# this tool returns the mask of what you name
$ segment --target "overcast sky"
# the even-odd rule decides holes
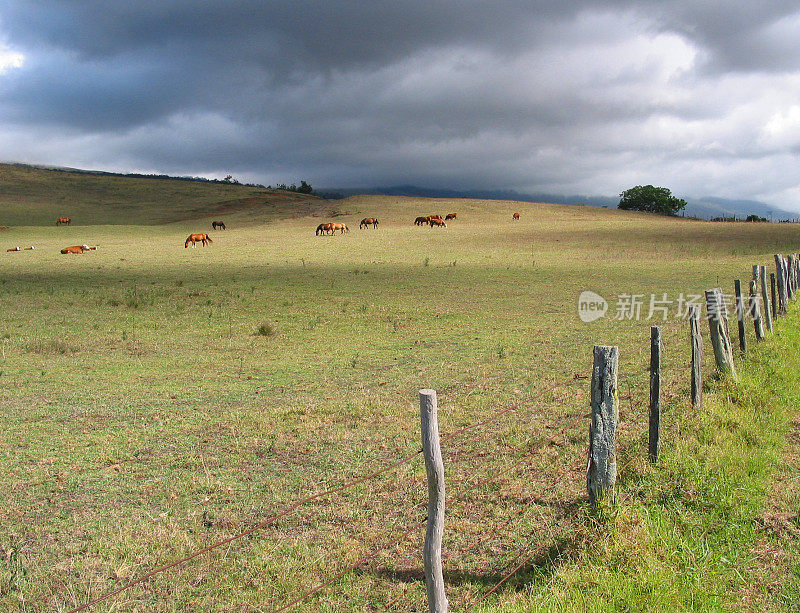
[[[158,0],[27,2],[3,0],[0,4],[0,160],[119,171],[224,177],[265,184],[306,180],[319,188],[409,184],[453,188],[500,188],[570,194],[613,195],[636,184],[663,185],[682,197],[714,196],[755,199],[800,211],[800,4],[795,0],[528,0],[456,1],[316,0],[228,2]]]

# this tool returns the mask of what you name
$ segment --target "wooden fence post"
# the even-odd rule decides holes
[[[749,293],[750,293],[749,300],[750,313],[754,323],[755,334],[758,341],[763,340],[764,336],[764,329],[759,307],[759,298],[756,288],[756,284],[753,280],[750,284]]]
[[[787,287],[788,298],[794,300],[796,297],[796,288],[795,265],[795,258],[794,254],[789,254],[786,260],[787,280],[788,278]]]
[[[776,269],[775,273],[777,293],[777,312],[778,316],[783,316],[783,299],[782,290],[784,277],[782,271],[782,256],[775,254],[774,256]]]
[[[429,613],[447,613],[448,604],[445,593],[442,565],[442,544],[444,523],[445,495],[444,470],[438,426],[438,409],[436,391],[429,389],[419,390],[422,440],[428,486],[428,510],[427,527],[424,548],[424,567]]]
[[[651,332],[650,387],[649,428],[649,459],[651,463],[657,462],[660,451],[660,440],[661,404],[660,399],[661,377],[661,328],[657,326],[652,326]]]
[[[772,332],[772,323],[771,306],[767,285],[766,266],[760,266],[759,270],[761,298],[764,310],[764,314],[763,319],[766,323],[766,327],[767,331]]]
[[[774,320],[777,318],[777,311],[776,288],[776,280],[775,273],[770,273],[771,299],[771,319]],[[770,332],[772,329],[770,326],[769,328]]]
[[[759,279],[760,265],[752,265],[752,269],[753,279],[751,279],[757,282],[758,282]]]
[[[616,439],[616,428],[618,417],[618,346],[594,346],[593,370],[591,384],[591,422],[587,476],[587,485],[590,503],[595,506],[600,500],[607,498],[613,501],[617,472],[615,447]]]
[[[737,380],[727,323],[727,314],[721,289],[705,290],[706,301],[711,340],[717,367],[720,372],[727,373],[735,380]]]
[[[692,406],[698,409],[702,407],[702,360],[703,354],[702,339],[699,320],[700,314],[700,309],[696,306],[691,306],[689,312],[690,333],[691,345],[691,396]]]
[[[745,324],[744,319],[745,307],[742,295],[741,286],[741,281],[737,278],[735,281],[735,299],[738,328],[739,341],[740,349],[743,353],[747,351],[747,342],[745,332]]]
[[[775,254],[774,257],[776,265],[776,275],[778,295],[778,315],[782,316],[786,314],[788,297],[786,268],[784,259],[781,254]]]

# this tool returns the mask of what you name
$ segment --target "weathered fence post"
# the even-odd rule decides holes
[[[758,282],[759,278],[760,269],[760,265],[752,265],[752,270],[753,280],[757,282]]]
[[[737,380],[727,323],[727,314],[721,289],[717,288],[705,292],[710,334],[717,367],[720,372],[728,373],[733,379]]]
[[[435,391],[430,389],[419,390],[422,440],[428,486],[428,510],[427,527],[424,548],[424,567],[429,613],[446,613],[448,605],[445,593],[442,565],[442,544],[444,523],[445,497],[444,469],[439,437],[437,396]]]
[[[741,281],[738,279],[735,280],[735,291],[736,311],[738,326],[739,343],[740,349],[743,353],[747,351],[747,342],[745,332],[745,324],[744,319],[745,307],[742,295],[741,286]]]
[[[778,315],[782,316],[786,314],[787,305],[788,299],[787,280],[785,261],[781,254],[775,254],[774,257],[776,265],[776,275],[778,295]]]
[[[764,319],[766,322],[766,327],[769,332],[772,332],[772,317],[770,307],[771,304],[767,287],[766,266],[760,266],[759,271],[761,290],[761,296],[764,309]]]
[[[770,273],[771,299],[771,319],[774,320],[777,318],[777,311],[776,288],[776,280],[775,273]],[[767,328],[772,331],[771,327]]]
[[[750,284],[749,293],[750,293],[749,300],[750,313],[754,323],[755,334],[758,341],[763,340],[764,336],[764,329],[759,307],[759,298],[756,288],[756,284],[753,280]]]
[[[660,451],[660,435],[661,407],[660,398],[661,376],[661,328],[657,326],[652,326],[651,332],[650,387],[649,428],[649,459],[651,463],[657,462]]]
[[[616,439],[616,428],[618,416],[618,346],[594,346],[594,354],[590,396],[591,406],[591,422],[587,476],[587,485],[590,503],[595,505],[604,498],[613,499],[617,472],[615,447]]]
[[[788,298],[794,300],[796,297],[796,259],[794,254],[789,254],[786,261],[788,282],[787,287]]]
[[[696,306],[692,306],[689,311],[689,315],[691,346],[691,396],[692,406],[699,409],[702,405],[702,358],[703,354],[702,339],[699,320],[700,316],[700,309]]]

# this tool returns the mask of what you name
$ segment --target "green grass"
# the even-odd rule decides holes
[[[444,552],[449,597],[455,611],[492,588],[519,551],[535,547],[541,554],[487,601],[494,610],[646,608],[673,604],[678,608],[735,607],[753,580],[735,564],[754,560],[748,549],[785,431],[789,392],[766,419],[770,436],[750,432],[757,418],[726,410],[763,397],[751,392],[772,354],[759,350],[742,370],[740,388],[714,384],[703,414],[688,411],[687,323],[672,316],[664,323],[664,403],[669,435],[662,464],[652,471],[644,464],[650,321],[614,320],[614,298],[620,293],[687,295],[749,277],[750,266],[797,247],[800,230],[795,224],[713,224],[591,208],[504,202],[363,197],[293,209],[287,204],[258,204],[217,216],[227,223],[208,248],[184,249],[187,233],[210,230],[210,218],[189,215],[188,196],[174,222],[154,224],[152,214],[115,219],[87,203],[82,223],[58,228],[46,220],[60,215],[58,182],[41,177],[44,214],[0,233],[7,246],[35,244],[36,251],[1,253],[0,365],[0,484],[9,502],[1,507],[0,605],[19,611],[66,610],[174,559],[241,531],[306,496],[389,463],[419,447],[417,389],[437,389],[442,433],[485,420],[500,409],[524,400],[519,410],[453,439],[444,448],[449,496]],[[272,610],[378,546],[391,544],[424,513],[414,506],[425,498],[424,466],[416,460],[367,483],[314,502],[264,530],[134,587],[97,610]],[[621,499],[616,521],[600,523],[584,510],[588,384],[593,344],[619,345],[622,422],[620,427]],[[419,531],[298,606],[297,611],[377,610],[396,596],[399,611],[423,604]],[[612,301],[608,317],[587,325],[577,318],[577,296],[588,288]],[[317,238],[318,215],[337,209],[351,234]],[[412,226],[416,215],[457,211],[460,218],[443,230]],[[766,347],[776,347],[775,360],[795,359],[787,344],[793,320]],[[170,181],[149,196],[153,211],[168,208]],[[85,242],[100,249],[80,256],[61,256],[59,248]],[[594,576],[602,552],[612,553],[615,564],[599,578]],[[357,230],[364,216],[378,216],[379,230]],[[513,518],[507,527],[483,543],[487,528]],[[493,482],[467,488],[527,457]],[[23,189],[11,199],[0,193],[0,206],[29,198]],[[142,187],[115,187],[138,199]],[[784,595],[759,595],[779,607]],[[217,204],[224,194],[204,195]]]
[[[784,469],[786,481],[797,481],[797,443],[787,457],[787,438],[797,430],[797,408],[800,397],[800,314],[795,308],[788,319],[779,321],[777,334],[739,362],[739,383],[727,380],[712,382],[701,411],[686,409],[672,414],[665,436],[667,444],[657,466],[649,466],[643,457],[627,467],[619,489],[619,499],[603,520],[584,510],[578,530],[566,536],[558,557],[539,556],[487,610],[527,611],[536,609],[565,611],[670,610],[796,610],[800,557],[796,539],[800,496],[795,485],[776,509],[771,488],[776,474]],[[776,516],[785,521],[780,530],[765,530]]]

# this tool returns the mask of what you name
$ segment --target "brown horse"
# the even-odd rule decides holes
[[[187,238],[185,242],[185,249],[191,241],[193,249],[197,242],[201,242],[204,247],[206,246],[206,243],[213,243],[212,239],[205,233],[198,233],[194,234],[190,234]]]
[[[327,234],[331,233],[331,228],[332,224],[330,223],[322,223],[320,224],[319,224],[316,230],[316,236],[319,236],[321,234]]]
[[[512,217],[513,217],[513,220],[519,220],[520,218],[520,214],[517,212],[515,212]]]
[[[445,221],[440,218],[431,218],[430,222],[430,226],[431,228],[436,227],[442,227],[446,228],[447,226],[445,222]]]
[[[215,229],[221,228],[222,230],[226,230],[226,227],[223,221],[212,221],[212,229],[217,230]]]
[[[71,223],[71,219],[67,217],[62,217],[57,219],[56,225],[59,226],[63,224],[70,225]]]
[[[414,224],[417,225],[424,225],[429,223],[430,218],[425,216],[420,216],[415,219]]]
[[[349,234],[349,229],[345,223],[330,223],[331,228],[330,229],[332,234],[336,234],[335,233],[338,229],[342,235],[347,231]]]
[[[379,225],[378,218],[363,218],[360,223],[360,229],[371,226],[375,229]]]
[[[451,214],[447,214],[445,218],[445,221],[453,219],[457,219],[457,213],[449,213]]]
[[[9,248],[5,251],[9,252],[12,252],[21,251],[21,248],[18,246],[13,248]]]

